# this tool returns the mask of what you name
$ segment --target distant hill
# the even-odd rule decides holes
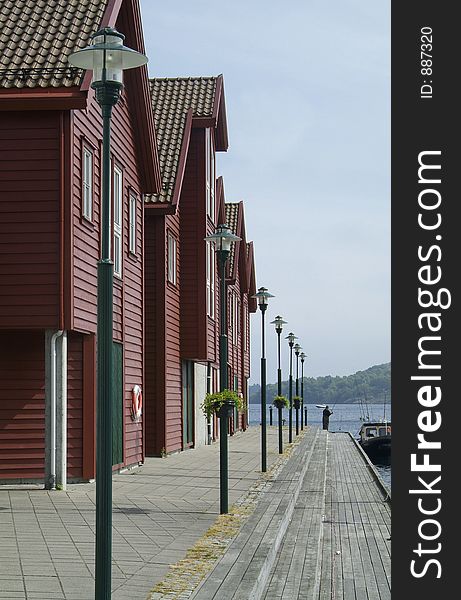
[[[386,401],[390,403],[391,373],[391,362],[373,366],[364,371],[359,371],[353,375],[345,376],[329,376],[314,378],[304,378],[304,401],[310,404],[326,404],[333,405],[339,403],[359,403],[365,400],[370,403],[383,403],[386,394]],[[254,384],[249,387],[249,399],[250,403],[260,402],[260,384]],[[266,385],[266,392],[267,402],[271,403],[273,398],[277,393],[277,383]],[[288,396],[288,381],[282,381],[282,394]],[[293,378],[293,395],[295,395],[295,378]],[[299,379],[299,394],[302,383]]]

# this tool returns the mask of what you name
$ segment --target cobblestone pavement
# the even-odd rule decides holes
[[[185,554],[216,520],[219,514],[219,443],[159,459],[151,458],[140,468],[114,476],[113,495],[113,599],[145,599],[152,587],[164,577],[170,565],[183,558]],[[94,598],[95,484],[77,484],[68,486],[67,491],[46,491],[38,486],[0,486],[0,599],[87,600]],[[250,427],[247,431],[229,437],[229,505],[233,503],[263,477],[260,471],[260,427]],[[268,427],[268,468],[279,459],[277,427]]]

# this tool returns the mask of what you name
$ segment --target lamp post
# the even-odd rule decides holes
[[[228,348],[227,325],[227,296],[226,273],[226,263],[229,257],[232,242],[239,241],[241,238],[233,234],[230,229],[225,223],[217,226],[215,233],[206,237],[205,240],[216,245],[216,252],[219,266],[220,282],[220,336],[219,340],[220,358],[220,390],[221,392],[228,388]],[[218,415],[220,419],[220,514],[228,514],[228,421],[233,409],[233,403],[224,403]]]
[[[293,442],[292,441],[292,403],[293,389],[292,362],[292,355],[294,340],[298,338],[291,332],[285,339],[288,339],[290,349],[289,376],[289,443]]]
[[[274,324],[278,339],[277,348],[278,363],[277,378],[277,395],[280,396],[282,395],[282,382],[281,359],[281,334],[283,329],[283,325],[286,324],[282,317],[278,315],[270,324]],[[278,422],[279,444],[279,453],[282,454],[283,452],[282,419],[282,408],[278,408]]]
[[[260,310],[261,310],[262,323],[261,370],[261,468],[262,472],[267,472],[267,449],[266,426],[266,368],[265,345],[265,314],[268,304],[268,299],[274,296],[268,292],[267,288],[261,286],[253,297],[257,299]]]
[[[124,35],[109,27],[94,33],[91,45],[74,53],[69,56],[69,63],[78,68],[93,71],[92,87],[96,93],[96,100],[101,107],[103,122],[101,253],[97,271],[98,298],[97,303],[97,378],[96,487],[96,541],[95,596],[98,600],[109,600],[111,596],[112,503],[112,414],[113,392],[112,378],[113,374],[113,266],[110,249],[110,128],[112,110],[119,100],[123,86],[123,70],[139,67],[147,63],[146,56],[123,45]]]
[[[304,363],[306,356],[307,355],[303,352],[300,353],[301,367],[301,430],[303,430],[304,418],[304,392],[303,388],[304,384]],[[305,424],[307,425],[307,421]]]
[[[294,347],[296,358],[296,397],[299,398],[299,369],[298,371],[300,349],[301,351],[302,349],[299,343],[296,343]],[[296,424],[296,435],[299,435],[299,412],[298,399],[297,404],[295,409],[296,411],[296,418],[295,416]],[[302,412],[301,417],[302,419]]]

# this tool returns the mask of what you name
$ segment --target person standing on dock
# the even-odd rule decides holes
[[[329,409],[328,404],[323,411],[323,428],[324,430],[328,430],[329,425],[329,421],[330,415],[334,414],[332,413],[334,412]]]

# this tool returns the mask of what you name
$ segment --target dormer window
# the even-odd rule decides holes
[[[205,130],[205,161],[206,183],[206,208],[208,217],[215,223],[215,158],[213,138],[210,127]]]

